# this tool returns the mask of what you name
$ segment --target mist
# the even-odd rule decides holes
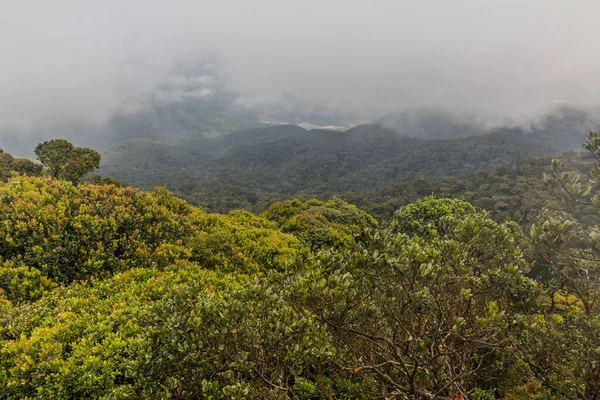
[[[99,142],[111,132],[109,122],[119,115],[142,112],[162,103],[176,104],[190,98],[200,101],[225,93],[237,107],[258,112],[283,107],[293,99],[305,109],[323,110],[359,123],[410,107],[439,107],[454,112],[473,114],[486,121],[523,123],[560,104],[590,109],[598,105],[600,54],[596,49],[597,16],[600,9],[598,1],[535,0],[523,1],[492,0],[358,1],[176,0],[172,1],[146,0],[87,2],[68,0],[11,2],[3,0],[0,9],[0,46],[3,55],[0,65],[0,145],[18,147],[33,137],[66,136],[76,141]]]

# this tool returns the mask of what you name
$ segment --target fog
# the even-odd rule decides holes
[[[0,141],[15,143],[33,135],[60,133],[63,128],[68,136],[105,134],[104,124],[115,114],[137,112],[157,102],[177,102],[190,97],[207,98],[223,91],[236,94],[235,102],[242,107],[260,109],[291,98],[364,121],[408,107],[433,106],[479,115],[488,120],[525,121],[561,103],[585,108],[598,105],[600,54],[597,49],[597,17],[600,13],[600,2],[591,0],[450,0],[371,0],[367,1],[301,0],[173,0],[83,1],[79,0],[19,1],[0,0]]]

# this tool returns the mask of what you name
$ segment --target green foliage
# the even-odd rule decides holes
[[[28,159],[22,158],[17,158],[13,160],[12,166],[12,170],[22,175],[33,176],[39,176],[43,170],[43,166],[32,161]]]
[[[328,357],[330,350],[325,332],[311,316],[299,314],[283,301],[283,293],[269,288],[259,280],[246,280],[227,275],[221,276],[193,265],[181,263],[163,272],[134,269],[106,280],[56,290],[38,302],[13,309],[0,321],[1,333],[5,340],[0,348],[1,386],[0,398],[188,398],[209,397],[214,398],[269,397],[289,391],[288,385],[308,366]]]
[[[108,185],[74,185],[69,182],[39,178],[17,177],[0,187],[0,258],[36,268],[45,276],[57,282],[69,282],[95,276],[104,276],[131,268],[163,266],[170,261],[185,259],[201,263],[208,268],[253,272],[273,268],[284,268],[300,246],[297,240],[275,229],[274,224],[250,214],[239,213],[229,216],[209,215],[177,198],[163,189],[150,193]]]
[[[283,232],[290,233],[315,249],[322,248],[351,246],[354,242],[354,235],[361,233],[364,229],[376,227],[377,223],[370,215],[340,199],[335,198],[326,202],[315,200],[303,202],[297,199],[274,203],[261,216],[276,222]]]
[[[34,151],[38,159],[55,179],[65,179],[77,184],[82,176],[98,168],[100,164],[100,154],[92,149],[86,148],[74,147],[71,143],[64,139],[55,139],[38,144]]]
[[[479,387],[493,389],[495,380],[505,374],[506,365],[495,361],[496,356],[508,363],[516,358],[509,346],[505,332],[523,312],[534,305],[538,295],[534,283],[523,275],[530,268],[512,235],[513,227],[497,224],[482,214],[475,214],[460,220],[445,238],[439,232],[426,241],[421,237],[375,231],[363,233],[355,248],[323,251],[305,260],[301,273],[285,284],[295,287],[292,302],[318,316],[320,321],[327,326],[337,349],[332,363],[349,376],[361,378],[365,387],[373,387],[374,396],[396,396],[402,398],[446,398],[453,393],[468,393]]]
[[[421,140],[406,137],[376,125],[362,125],[344,132],[317,130],[308,131],[294,126],[283,126],[232,133],[215,138],[190,138],[177,142],[138,139],[117,144],[105,154],[102,173],[146,189],[165,184],[175,193],[212,211],[223,212],[241,208],[261,213],[271,203],[292,197],[307,196],[330,197],[344,192],[374,189],[402,181],[411,182],[422,177],[440,179],[444,177],[467,178],[479,171],[509,165],[528,156],[548,154],[551,150],[546,144],[523,134],[495,133],[461,139]]]
[[[237,271],[247,273],[265,272],[271,270],[285,270],[302,247],[299,241],[292,236],[277,230],[275,224],[248,212],[240,211],[233,211],[227,217],[216,214],[209,214],[200,225],[202,231],[190,238],[190,247],[193,252],[192,260],[196,261],[208,268],[213,268],[222,271]]]
[[[75,148],[72,154],[71,159],[62,172],[64,179],[77,183],[82,176],[100,167],[100,154],[94,150],[87,148]]]
[[[121,187],[125,186],[123,183],[116,179],[108,176],[94,175],[86,179],[86,182],[97,185],[113,185],[119,187]]]
[[[340,197],[368,212],[380,221],[387,221],[392,219],[394,212],[400,208],[414,202],[423,197],[434,194],[439,197],[459,198],[469,202],[477,208],[488,210],[496,221],[512,220],[523,226],[527,225],[537,218],[538,211],[546,207],[554,211],[563,209],[575,216],[583,223],[590,225],[600,223],[600,216],[590,205],[573,203],[561,203],[547,189],[543,181],[543,174],[549,172],[552,161],[551,157],[535,158],[531,157],[520,161],[512,166],[498,168],[492,172],[482,171],[474,174],[468,179],[436,179],[425,177],[406,182],[397,183],[377,189],[338,194]],[[570,153],[564,155],[563,160],[569,169],[587,171],[592,164],[590,158],[579,154]]]
[[[180,292],[152,308],[154,328],[146,331],[144,341],[146,345],[133,368],[138,371],[132,377],[140,382],[137,391],[139,396],[165,397],[169,394],[184,398],[198,396],[221,398],[237,398],[249,396],[255,398],[273,397],[290,391],[295,378],[307,368],[327,358],[332,350],[328,342],[326,333],[310,314],[300,314],[284,301],[284,296],[281,291],[270,287],[258,279],[244,285],[243,289],[216,296],[192,297],[189,292]]]
[[[402,194],[381,204],[381,212],[403,202],[388,225],[379,226],[369,214],[340,199],[275,202],[259,216],[245,210],[212,215],[177,198],[164,187],[146,193],[98,177],[96,185],[78,179],[97,159],[93,151],[71,149],[81,162],[67,161],[57,170],[59,179],[23,176],[38,173],[40,168],[0,152],[0,169],[6,181],[0,183],[0,399],[141,398],[198,398],[365,399],[370,398],[455,399],[597,399],[600,394],[600,227],[590,215],[599,212],[600,133],[591,132],[584,144],[591,157],[572,156],[553,162],[545,179],[559,199],[570,201],[564,207],[539,194],[542,181],[533,181],[546,165],[546,160],[529,159],[512,168],[476,174],[470,182],[414,180],[414,189],[404,184],[365,194],[362,201],[388,193]],[[345,135],[328,137],[334,143],[342,138],[360,150],[376,139],[389,144],[388,132],[362,127]],[[69,142],[54,141],[39,145],[49,170],[58,165]],[[253,148],[249,153],[222,152],[223,160],[235,153],[259,169],[272,137],[266,136],[264,149]],[[469,200],[485,193],[474,205],[462,199],[431,196],[410,202],[411,196],[444,192],[447,188]],[[288,128],[270,133],[302,144],[306,133]],[[516,222],[495,222],[499,220],[535,217],[525,238]],[[279,168],[294,154],[282,152],[270,167]],[[289,188],[316,177],[305,169]],[[591,160],[597,162],[587,177],[580,170]],[[353,170],[358,181],[372,174]],[[531,210],[543,202],[549,206],[535,214]],[[252,147],[255,139],[238,135]],[[220,138],[219,146],[230,143],[228,138]],[[493,213],[479,210],[489,204]]]
[[[8,179],[11,176],[12,166],[14,159],[10,154],[6,153],[0,153],[0,179],[4,181]]]
[[[540,263],[548,272],[545,284],[548,300],[542,313],[529,317],[529,330],[519,336],[514,345],[526,360],[536,378],[556,393],[572,399],[594,399],[600,397],[600,329],[600,251],[599,240],[600,225],[584,224],[567,213],[544,210],[530,229],[531,246]],[[564,171],[565,163],[558,159],[553,161],[551,173],[545,175],[545,181],[557,196],[570,203],[583,204],[593,207],[600,213],[600,204],[598,200],[597,171],[600,164],[600,133],[591,131],[583,145],[597,163],[590,171],[589,178],[585,178],[577,171]]]
[[[14,158],[11,154],[2,152],[0,154],[0,181],[6,181],[15,172],[23,175],[34,176],[38,176],[41,174],[43,167],[39,164],[34,163],[30,160],[22,158]]]
[[[54,139],[37,145],[34,151],[38,159],[49,171],[50,175],[57,179],[61,177],[62,170],[71,160],[74,147],[71,143],[64,139]]]
[[[504,334],[537,299],[536,287],[523,274],[529,267],[522,254],[512,226],[496,224],[484,214],[475,212],[457,219],[451,229],[433,235],[427,240],[377,229],[372,219],[340,200],[299,202],[275,206],[268,215],[283,226],[297,215],[316,211],[351,242],[335,242],[337,247],[314,253],[307,249],[300,254],[300,242],[273,228],[274,223],[243,211],[224,216],[207,214],[177,199],[163,189],[151,194],[111,186],[73,185],[67,182],[36,178],[18,178],[25,191],[10,183],[11,202],[24,203],[31,216],[36,207],[34,192],[57,193],[47,202],[44,215],[53,215],[51,205],[59,206],[66,218],[76,220],[81,215],[68,210],[63,199],[90,213],[83,199],[107,210],[102,218],[111,220],[120,233],[141,231],[133,240],[145,248],[147,266],[126,252],[113,256],[129,270],[110,276],[102,273],[79,283],[56,287],[36,270],[7,263],[10,302],[0,313],[0,386],[6,388],[0,398],[243,398],[369,398],[373,395],[430,396],[475,391],[481,398],[516,361]],[[127,226],[109,211],[116,200],[120,215],[129,214]],[[465,204],[429,199],[427,203],[438,201],[451,209],[469,209]],[[19,282],[34,282],[41,281],[37,293]],[[152,223],[144,224],[135,218],[152,215]],[[89,247],[91,242],[76,242],[70,237],[73,246]],[[315,228],[308,224],[299,236]],[[23,251],[17,259],[25,259],[29,251]]]
[[[438,199],[432,196],[417,201],[402,208],[395,213],[392,223],[392,227],[393,231],[417,236],[429,237],[432,231],[441,235],[445,235],[447,231],[452,230],[455,226],[457,222],[465,218],[476,214],[476,209],[470,204],[464,201],[445,198]]]

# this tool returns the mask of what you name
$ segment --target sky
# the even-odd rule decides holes
[[[267,103],[282,102],[291,96],[307,103],[356,112],[366,119],[414,106],[439,106],[453,111],[473,113],[489,118],[523,120],[562,104],[584,107],[598,106],[600,89],[600,52],[597,45],[600,2],[596,0],[370,0],[366,1],[340,0],[52,0],[0,0],[0,143],[8,135],[28,135],[50,126],[102,126],[114,113],[133,112],[144,108],[150,99],[176,102],[185,96],[214,97],[216,88],[226,88],[239,96],[238,103],[249,108]],[[186,66],[204,62],[204,72],[192,76],[183,72]],[[181,89],[194,85],[194,93]]]

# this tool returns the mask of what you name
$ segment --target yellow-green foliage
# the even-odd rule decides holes
[[[39,270],[22,265],[18,265],[12,261],[8,261],[0,265],[0,299],[4,298],[11,302],[16,304],[35,300],[42,296],[44,292],[50,290],[56,286],[51,280],[41,274]]]
[[[288,398],[311,399],[340,398],[461,398],[463,393],[476,400],[533,398],[550,399],[598,398],[597,368],[600,319],[586,301],[568,286],[548,291],[548,282],[534,282],[525,276],[531,265],[525,257],[522,233],[514,223],[499,224],[461,200],[426,198],[397,212],[391,227],[379,228],[372,217],[339,199],[324,202],[315,200],[274,203],[261,217],[241,210],[226,215],[208,214],[160,188],[150,193],[114,185],[72,184],[66,181],[11,175],[0,186],[0,399],[107,399]]]
[[[372,228],[377,226],[377,221],[367,213],[340,199],[335,198],[326,202],[318,200],[311,200],[304,202],[297,199],[274,203],[270,208],[261,215],[266,218],[277,223],[283,232],[291,233],[305,243],[310,244],[313,248],[336,247],[351,245],[354,241],[354,236],[360,233],[366,228]]]
[[[284,301],[281,294],[268,288],[263,282],[240,275],[220,275],[184,261],[164,270],[133,269],[105,280],[74,284],[54,290],[36,302],[14,308],[0,316],[0,399],[25,398],[55,399],[114,398],[215,398],[268,397],[275,389],[268,382],[286,385],[288,379],[301,372],[306,366],[324,359],[329,353],[325,332],[311,316],[298,314]]]
[[[139,352],[141,345],[138,339],[142,332],[139,319],[151,304],[184,287],[198,295],[203,292],[215,294],[227,281],[219,279],[212,272],[191,266],[183,266],[175,271],[158,272],[147,269],[133,269],[103,282],[97,281],[92,284],[77,284],[57,289],[37,302],[12,309],[2,317],[0,334],[5,341],[0,351],[1,370],[0,375],[0,384],[6,391],[0,398],[21,398],[38,396],[42,398],[96,398],[125,378],[126,368],[124,361],[133,357]]]
[[[194,250],[195,257],[205,266],[223,271],[244,271],[250,273],[273,269],[282,270],[292,260],[301,247],[301,243],[290,235],[283,233],[277,229],[275,224],[265,219],[245,211],[233,211],[228,215],[210,214],[203,220],[200,233],[191,240],[191,245]]]
[[[0,260],[11,261],[40,271],[41,275],[62,283],[85,279],[91,276],[108,276],[113,273],[136,267],[163,267],[178,259],[195,261],[206,267],[251,272],[272,268],[283,268],[301,245],[296,239],[277,230],[274,224],[250,214],[239,213],[226,216],[206,214],[203,210],[178,199],[163,188],[151,193],[110,185],[96,185],[84,184],[77,186],[65,181],[15,176],[0,186]]]

